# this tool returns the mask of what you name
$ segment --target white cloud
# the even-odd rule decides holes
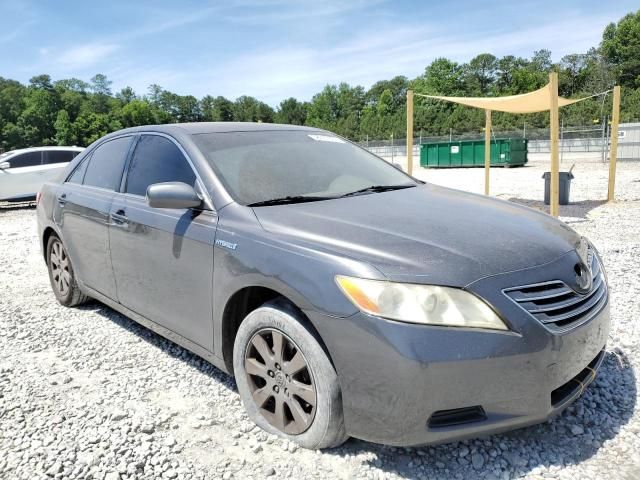
[[[201,22],[205,20],[221,8],[217,6],[197,10],[196,12],[184,14],[177,14],[174,12],[163,14],[161,18],[153,19],[147,23],[142,25],[138,25],[135,29],[127,33],[120,33],[117,38],[121,40],[130,40],[156,34],[186,26],[194,23]]]
[[[383,6],[376,5],[381,0],[323,0],[228,0],[209,4],[205,8],[187,11],[173,5],[164,9],[139,6],[133,17],[141,16],[134,28],[108,31],[101,37],[85,37],[85,44],[68,44],[69,38],[60,37],[65,43],[36,45],[31,51],[39,54],[30,65],[13,68],[27,77],[35,72],[47,71],[55,77],[84,76],[100,71],[114,81],[114,91],[128,84],[142,94],[152,82],[181,94],[191,94],[200,97],[206,94],[221,95],[233,98],[246,93],[274,105],[290,95],[305,101],[329,83],[346,82],[367,87],[376,81],[402,75],[412,78],[420,74],[434,58],[442,56],[463,62],[480,53],[489,52],[499,56],[510,54],[528,56],[542,48],[550,48],[556,61],[567,53],[582,52],[598,44],[605,25],[619,17],[619,12],[588,11],[564,9],[553,22],[532,18],[522,27],[520,22],[476,22],[471,29],[466,27],[472,12],[444,19],[418,14],[408,19],[400,15],[402,9],[390,2]],[[204,42],[177,57],[174,51],[179,49],[183,39],[204,38],[210,29],[213,48]],[[227,45],[215,35],[230,31],[247,32],[238,45]],[[170,53],[159,50],[140,54],[140,50],[156,41],[171,43]],[[487,25],[483,31],[477,25]]]
[[[258,0],[249,0],[236,2],[229,5],[230,13],[223,15],[224,20],[236,23],[261,25],[268,24],[281,26],[285,23],[297,22],[302,19],[310,19],[314,22],[326,22],[328,17],[340,17],[352,12],[364,9],[372,9],[384,0],[351,0],[347,2],[336,0],[325,0],[321,2],[314,0],[303,1],[299,0],[262,1]]]
[[[423,72],[425,66],[438,56],[466,62],[479,53],[489,52],[499,56],[512,54],[530,57],[535,50],[546,48],[551,50],[556,60],[569,53],[585,52],[589,47],[596,46],[608,20],[600,15],[587,16],[572,16],[545,24],[534,24],[524,29],[489,29],[468,34],[462,29],[442,29],[420,22],[408,27],[394,25],[384,29],[361,30],[356,34],[333,46],[320,48],[306,45],[257,49],[220,65],[205,74],[205,81],[194,83],[199,93],[212,92],[233,98],[243,94],[253,95],[273,105],[290,96],[306,100],[326,84],[344,81],[354,85],[370,86],[376,81],[399,75],[414,77]]]
[[[0,25],[0,44],[13,42],[19,38],[28,39],[32,31],[32,27],[37,24],[39,19],[30,0],[25,0],[21,1],[0,1],[0,17],[2,21]]]
[[[37,23],[35,19],[31,18],[20,22],[19,26],[11,25],[7,22],[8,23],[2,25],[2,30],[0,33],[0,44],[4,43],[8,43],[15,40],[29,32],[31,26]]]
[[[73,69],[78,69],[91,66],[101,61],[116,51],[120,47],[115,44],[89,43],[72,48],[64,52],[59,58],[59,60],[65,67]]]

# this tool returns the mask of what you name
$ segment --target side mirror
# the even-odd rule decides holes
[[[0,170],[10,169],[10,162],[6,161],[1,163],[0,164]]]
[[[146,196],[148,205],[155,208],[183,209],[200,207],[202,204],[202,200],[193,187],[181,182],[164,182],[150,185],[147,189]]]
[[[397,169],[403,172],[404,172],[404,170],[402,166],[400,164],[393,162],[392,165]]]

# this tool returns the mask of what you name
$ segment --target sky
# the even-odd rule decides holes
[[[570,53],[583,53],[600,42],[604,26],[638,8],[637,0],[539,0],[501,0],[496,2],[407,0],[304,0],[144,1],[140,0],[70,1],[0,0],[0,76],[26,82],[34,75],[48,73],[55,79],[75,77],[87,81],[98,72],[113,80],[113,92],[130,85],[139,95],[145,94],[151,83],[180,94],[225,96],[233,100],[241,95],[251,95],[274,106],[290,96],[307,101],[327,84],[345,82],[367,88],[377,81],[399,75],[415,78],[433,59],[443,56],[463,63],[479,53],[530,57],[535,50],[550,49],[555,61]]]

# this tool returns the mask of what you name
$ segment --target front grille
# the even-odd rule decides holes
[[[603,273],[596,255],[591,251],[588,258],[590,259],[593,282],[591,289],[585,294],[578,293],[561,281],[557,280],[541,283],[505,289],[503,292],[525,310],[549,329],[555,332],[563,332],[587,322],[601,311],[607,301],[607,288]]]

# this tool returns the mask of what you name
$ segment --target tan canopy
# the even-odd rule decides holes
[[[529,93],[517,95],[497,97],[456,97],[415,94],[424,97],[438,99],[461,104],[473,107],[495,111],[514,113],[528,113],[544,111],[549,111],[551,107],[550,100],[550,93],[549,84],[537,90]],[[589,97],[574,99],[567,99],[562,97],[558,97],[558,106],[561,107],[581,101]]]
[[[546,111],[550,112],[551,173],[550,178],[550,214],[557,217],[559,213],[559,108],[593,97],[605,94],[609,91],[577,99],[568,99],[558,96],[558,72],[549,72],[549,84],[535,91],[525,94],[509,96],[484,98],[480,97],[454,97],[429,95],[414,93],[418,96],[448,101],[485,110],[485,194],[489,196],[489,189],[491,158],[491,123],[492,111],[496,111],[519,114]],[[613,89],[613,97],[609,180],[608,191],[608,200],[613,201],[614,197],[620,100],[620,87],[616,85]],[[406,142],[408,173],[412,176],[413,164],[413,126],[414,118],[413,113],[414,91],[407,89],[407,131]]]

